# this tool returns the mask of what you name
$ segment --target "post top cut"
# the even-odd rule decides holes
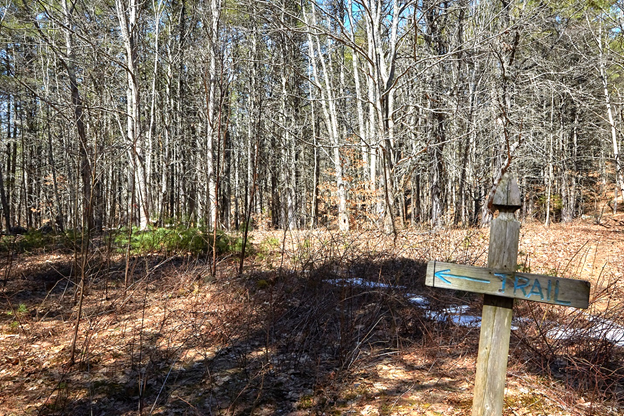
[[[499,183],[493,199],[493,209],[519,209],[521,205],[520,193],[518,185],[515,179],[506,173]]]

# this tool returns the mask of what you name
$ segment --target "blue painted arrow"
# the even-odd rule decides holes
[[[434,273],[435,277],[439,278],[439,279],[448,284],[453,284],[446,278],[453,278],[466,280],[481,283],[490,283],[490,281],[486,279],[475,278],[471,277],[451,274],[446,272],[450,272],[450,268],[445,270],[442,270]]]

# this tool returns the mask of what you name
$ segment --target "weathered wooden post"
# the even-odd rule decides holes
[[[514,299],[485,294],[484,298],[473,402],[473,416],[492,415],[501,415],[503,406]],[[514,217],[514,212],[521,207],[521,203],[519,189],[515,180],[506,175],[501,181],[494,196],[493,208],[499,210],[499,215],[491,222],[488,256],[488,268],[511,272],[516,272],[519,238],[520,222]]]
[[[484,268],[433,261],[429,261],[426,278],[426,285],[436,287],[480,293],[484,293],[484,298],[473,404],[473,416],[494,415],[502,415],[514,298],[587,309],[589,302],[590,285],[587,281],[526,273],[516,272],[520,224],[515,218],[514,213],[521,206],[519,190],[516,181],[507,176],[500,182],[493,201],[493,207],[499,210],[499,215],[491,224],[488,260],[488,267]]]

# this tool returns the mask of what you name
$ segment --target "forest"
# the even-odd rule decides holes
[[[624,1],[610,0],[4,0],[0,6],[0,415],[376,415],[469,415],[477,400],[481,327],[506,327],[509,346],[495,351],[508,365],[496,371],[503,415],[622,416],[624,410]],[[506,299],[505,325],[491,325],[492,292],[462,290],[474,286],[430,287],[429,279],[492,283],[481,275],[454,274],[487,266],[516,299]],[[568,301],[565,287],[582,287],[582,305]],[[426,272],[431,262],[447,269]]]
[[[624,189],[622,159],[623,5],[615,1],[458,1],[354,0],[302,1],[188,0],[173,2],[155,0],[35,1],[18,0],[1,5],[0,88],[0,193],[5,227],[105,230],[132,225],[142,228],[180,224],[239,231],[244,226],[287,229],[327,226],[341,229],[380,227],[389,231],[419,224],[474,225],[488,223],[488,195],[499,174],[509,168],[516,173],[523,197],[522,218],[567,222],[590,211],[617,211]]]

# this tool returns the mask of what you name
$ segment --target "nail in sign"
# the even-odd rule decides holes
[[[516,272],[499,271],[492,269],[442,262],[430,261],[427,268],[426,281],[427,286],[488,294],[504,297],[521,299],[579,308],[587,308],[589,302],[590,286],[589,282],[580,280],[562,278],[544,275]]]

